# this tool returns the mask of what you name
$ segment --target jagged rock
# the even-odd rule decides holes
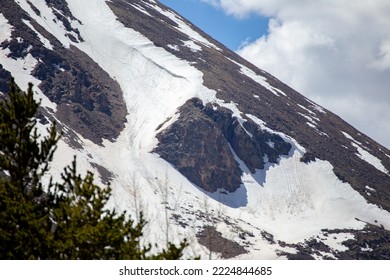
[[[291,144],[285,142],[280,136],[263,131],[253,121],[247,120],[242,126],[237,118],[232,116],[232,111],[213,104],[204,105],[200,99],[193,98],[179,109],[179,119],[168,128],[158,134],[159,145],[153,150],[173,165],[192,182],[206,191],[214,192],[220,188],[232,192],[240,187],[242,172],[232,153],[232,149],[252,172],[264,168],[264,160],[266,156],[269,162],[276,163],[280,155],[287,155],[291,148]]]
[[[204,113],[196,104],[201,101],[197,99],[192,99],[180,108],[180,113],[179,120],[167,129],[158,134],[159,146],[153,150],[163,158],[172,164],[193,183],[205,190],[210,192],[214,192],[220,188],[232,192],[236,190],[240,185],[241,181],[241,171],[229,147],[229,144],[217,124]]]

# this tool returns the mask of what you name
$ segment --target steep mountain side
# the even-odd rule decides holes
[[[1,11],[3,15],[13,27],[11,31],[11,37],[1,43],[0,49],[8,50],[7,56],[17,61],[25,60],[35,65],[32,73],[33,77],[40,81],[39,88],[51,102],[56,103],[56,114],[63,124],[71,127],[87,139],[100,143],[103,138],[112,140],[118,137],[125,121],[126,112],[120,86],[88,56],[70,43],[84,42],[77,29],[71,27],[70,21],[75,19],[64,1],[45,1],[48,5],[45,9],[51,8],[53,12],[52,17],[47,19],[43,17],[47,11],[42,8],[42,12],[37,6],[43,6],[40,2],[34,4],[29,1],[25,1],[24,10],[13,0],[3,0],[1,5],[8,8]],[[48,31],[53,24],[57,26],[55,31],[64,33],[61,37]]]
[[[0,0],[0,92],[6,93],[7,82],[12,75],[22,89],[30,81],[36,85],[37,97],[42,99],[41,129],[50,121],[57,121],[64,132],[64,139],[59,148],[59,155],[53,167],[53,175],[58,176],[62,165],[76,153],[83,170],[91,169],[96,171],[103,183],[111,182],[114,192],[113,206],[135,213],[143,208],[149,214],[152,239],[162,242],[185,235],[192,243],[192,249],[203,256],[210,256],[210,251],[218,258],[387,258],[390,223],[390,151],[359,132],[336,115],[309,100],[269,74],[254,66],[157,1],[149,0],[70,0],[20,1]],[[364,240],[370,241],[367,249]],[[165,237],[158,233],[165,230]]]
[[[216,97],[226,103],[236,104],[237,109],[246,114],[239,116],[248,121],[248,115],[253,115],[265,122],[267,126],[273,130],[281,132],[297,140],[306,150],[306,154],[302,160],[306,162],[317,158],[329,161],[334,167],[334,171],[340,180],[350,183],[357,190],[370,202],[381,205],[385,209],[390,210],[389,198],[390,194],[390,181],[387,172],[383,172],[363,160],[358,149],[362,149],[380,160],[386,171],[390,169],[390,162],[389,151],[366,136],[361,134],[337,116],[307,99],[267,73],[261,71],[221,45],[184,19],[173,14],[165,7],[152,5],[148,2],[130,1],[112,1],[108,3],[118,18],[125,26],[130,27],[145,35],[158,46],[181,58],[189,61],[204,74],[204,85],[217,92]],[[252,161],[263,162],[264,153],[257,147],[258,155],[252,153]],[[368,193],[365,186],[382,186],[374,193]],[[194,33],[183,33],[183,24],[190,26]],[[262,169],[261,164],[256,166],[249,166],[252,172],[255,168]],[[204,158],[199,158],[197,165],[202,165]],[[195,47],[187,45],[189,41],[194,42]],[[204,143],[206,138],[201,139],[197,137],[200,142]],[[142,13],[136,12],[142,9]]]

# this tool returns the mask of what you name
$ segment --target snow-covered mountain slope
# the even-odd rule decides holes
[[[186,20],[157,1],[149,0],[70,0],[56,1],[0,0],[0,92],[5,93],[11,74],[22,89],[30,81],[34,83],[37,97],[42,99],[43,108],[40,126],[43,130],[54,119],[65,133],[52,167],[52,175],[57,176],[76,153],[81,171],[94,170],[103,184],[110,182],[113,189],[112,206],[136,215],[142,209],[148,219],[147,240],[163,244],[167,241],[177,241],[185,237],[191,244],[187,253],[207,258],[271,259],[278,258],[390,258],[390,151],[359,132],[332,113],[307,99],[267,73],[255,67],[211,38]]]

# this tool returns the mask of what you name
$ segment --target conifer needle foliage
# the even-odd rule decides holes
[[[38,133],[36,116],[41,103],[34,100],[32,83],[25,92],[20,91],[12,79],[9,93],[4,100],[0,100],[0,259],[180,259],[187,244],[185,240],[177,246],[170,243],[166,244],[166,248],[156,254],[151,245],[142,245],[141,240],[146,222],[141,212],[138,222],[133,220],[124,212],[120,214],[106,206],[111,194],[110,186],[100,187],[95,184],[93,173],[89,172],[83,178],[77,171],[76,157],[70,165],[65,167],[60,182],[55,182],[51,179],[44,185],[43,179],[48,173],[60,136],[54,122],[43,137]]]

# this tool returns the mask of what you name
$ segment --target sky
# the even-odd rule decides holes
[[[223,10],[211,5],[207,1],[195,0],[159,0],[164,4],[172,8],[177,12],[193,23],[208,34],[232,50],[236,50],[240,48],[242,44],[248,41],[254,41],[267,31],[268,23],[268,18],[259,16],[254,14],[245,16],[245,20],[226,14]]]
[[[164,4],[173,9],[229,48],[235,51],[246,59],[279,79],[312,100],[335,113],[359,130],[381,144],[390,149],[390,0],[356,0],[352,2],[348,0],[180,0],[159,0]]]

